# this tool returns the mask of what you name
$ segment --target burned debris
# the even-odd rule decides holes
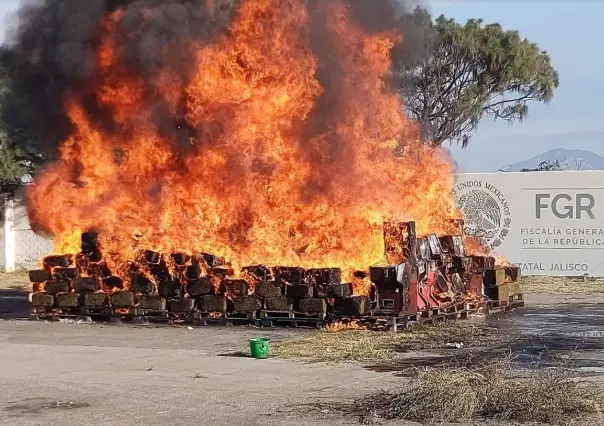
[[[307,269],[293,266],[267,266],[258,264],[245,266],[237,273],[224,258],[208,253],[162,253],[151,250],[142,250],[133,261],[111,268],[103,257],[97,233],[82,233],[82,252],[76,255],[54,255],[43,258],[43,269],[30,271],[29,276],[33,286],[32,304],[37,315],[47,313],[92,312],[96,309],[117,314],[146,315],[150,312],[161,314],[163,318],[242,318],[258,320],[302,320],[321,322],[335,320],[367,319],[375,322],[380,319],[403,324],[452,315],[459,318],[489,306],[502,307],[521,303],[520,272],[516,266],[497,266],[494,257],[467,255],[464,244],[463,225],[457,235],[437,235],[417,236],[414,222],[389,222],[384,225],[384,257],[388,263],[369,266],[367,270],[346,272],[336,267]]]

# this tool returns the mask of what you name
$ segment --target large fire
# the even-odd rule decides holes
[[[390,51],[402,34],[366,32],[350,13],[344,0],[322,1],[311,9],[306,0],[242,0],[228,31],[210,43],[195,45],[195,72],[185,78],[166,69],[150,85],[145,76],[133,74],[121,60],[120,9],[105,18],[100,33],[96,76],[88,84],[95,89],[97,103],[111,113],[111,126],[105,126],[85,112],[83,97],[74,92],[66,103],[75,131],[61,146],[60,160],[41,173],[28,195],[31,219],[55,235],[55,251],[62,253],[79,253],[81,232],[98,230],[105,257],[113,270],[125,261],[135,259],[142,248],[162,252],[210,252],[228,258],[235,268],[255,264],[363,269],[384,259],[383,224],[385,220],[415,220],[418,235],[451,232],[450,218],[457,215],[451,193],[453,175],[446,151],[433,148],[419,141],[417,125],[404,115],[400,97],[385,82],[391,70]],[[321,83],[329,69],[313,52],[309,33],[319,24],[332,47],[329,66],[338,68],[327,88]],[[147,105],[149,87],[156,89],[169,107],[164,113],[174,123],[172,132],[158,131],[156,111]],[[153,7],[143,12],[142,21],[154,19]],[[167,45],[166,59],[180,46]],[[311,15],[324,17],[321,22],[310,21]],[[207,1],[206,7],[211,11],[215,1]]]

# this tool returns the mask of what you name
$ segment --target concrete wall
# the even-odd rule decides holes
[[[53,240],[37,234],[32,229],[28,217],[23,194],[19,193],[13,202],[7,202],[2,209],[2,216],[5,225],[0,228],[0,269],[4,272],[12,272],[16,270],[29,269],[37,267],[41,257],[52,252],[53,246]]]

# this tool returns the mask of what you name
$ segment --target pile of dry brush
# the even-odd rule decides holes
[[[417,370],[416,374],[399,390],[375,393],[357,400],[348,407],[350,414],[359,415],[364,422],[381,419],[394,420],[411,420],[425,423],[436,422],[457,422],[480,418],[485,418],[522,423],[535,422],[549,424],[566,424],[570,421],[601,414],[599,402],[603,400],[601,391],[595,386],[572,377],[568,370],[558,367],[524,372],[522,376],[515,375],[511,364],[500,362],[490,366],[473,368],[432,368]]]

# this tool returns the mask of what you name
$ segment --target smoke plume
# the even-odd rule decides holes
[[[241,0],[46,0],[25,4],[18,13],[18,23],[13,32],[7,35],[8,43],[2,49],[0,58],[5,76],[9,77],[12,87],[0,110],[2,120],[11,140],[18,141],[26,151],[41,152],[46,160],[54,160],[58,146],[71,133],[72,125],[66,113],[66,99],[78,96],[90,119],[109,132],[124,132],[124,123],[114,123],[112,111],[107,111],[95,100],[96,82],[103,77],[104,70],[100,67],[97,49],[108,34],[119,48],[117,55],[119,66],[126,75],[144,80],[148,108],[158,131],[182,147],[186,147],[192,138],[202,145],[205,132],[191,127],[185,119],[186,111],[182,108],[175,111],[164,98],[158,87],[162,75],[177,76],[172,83],[175,87],[185,87],[193,70],[192,50],[201,44],[210,43],[227,30]],[[307,142],[320,134],[325,135],[330,122],[341,106],[341,91],[346,71],[334,52],[333,23],[327,22],[329,1],[308,0],[308,10],[312,24],[308,35],[313,51],[320,63],[316,77],[325,90],[304,128]],[[365,32],[403,31],[405,37],[395,50],[396,60],[413,53],[420,32],[412,26],[401,28],[414,6],[406,0],[349,0],[348,7]],[[338,148],[343,144],[332,134],[329,155],[311,159],[318,163],[333,163],[347,153]],[[103,31],[107,16],[116,11],[121,11],[111,23],[111,31]],[[310,183],[317,191],[329,183],[318,178]]]

